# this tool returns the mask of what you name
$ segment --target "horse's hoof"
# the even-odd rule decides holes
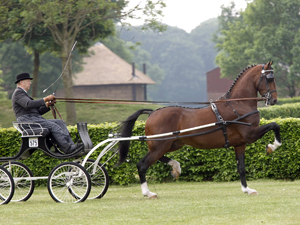
[[[178,171],[174,170],[170,172],[172,173],[170,174],[174,177],[172,178],[178,179],[180,174]]]
[[[266,154],[269,155],[274,152],[273,151],[270,147],[269,148],[267,144],[266,149]]]
[[[147,197],[150,199],[158,199],[157,195],[154,195],[152,196]]]
[[[248,195],[259,195],[258,192],[254,191],[255,192],[252,192]]]

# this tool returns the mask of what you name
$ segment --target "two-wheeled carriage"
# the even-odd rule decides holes
[[[14,127],[21,133],[22,142],[19,153],[12,157],[4,157],[0,158],[0,162],[5,162],[0,169],[0,194],[1,204],[5,204],[11,201],[25,201],[29,199],[33,193],[35,185],[34,181],[40,179],[48,179],[47,186],[50,196],[57,202],[71,202],[73,203],[85,201],[87,198],[92,199],[104,197],[109,185],[109,179],[108,174],[104,166],[118,151],[113,154],[102,165],[100,162],[101,158],[120,142],[135,140],[143,141],[148,140],[155,140],[158,138],[173,138],[180,133],[181,134],[188,132],[221,125],[223,121],[195,127],[173,132],[147,136],[141,136],[121,137],[111,134],[108,139],[101,142],[94,147],[87,130],[87,123],[77,123],[78,132],[84,145],[84,151],[79,151],[69,154],[65,154],[60,151],[48,130],[44,128],[38,123],[13,123]],[[38,149],[42,150],[47,156],[63,160],[73,158],[73,162],[63,162],[52,169],[49,176],[39,177],[34,177],[30,169],[24,164],[15,160],[24,160],[33,154]],[[91,159],[90,156],[99,148],[106,145],[101,151],[96,160]],[[237,121],[224,121],[226,125],[234,124],[251,125],[246,123]],[[84,159],[79,159],[84,155]],[[195,135],[200,135],[200,132]]]
[[[93,144],[89,136],[86,123],[77,123],[77,126],[80,138],[84,145],[84,150],[77,151],[67,154],[61,152],[51,135],[48,129],[44,128],[39,123],[18,123],[14,122],[13,125],[22,135],[21,137],[22,141],[19,152],[14,157],[0,157],[0,162],[3,162],[0,168],[0,204],[5,204],[11,201],[27,201],[31,196],[35,187],[35,180],[43,179],[47,179],[47,185],[50,196],[57,202],[80,202],[84,201],[88,198],[101,198],[107,190],[108,186],[108,175],[106,169],[98,162],[95,166],[95,161],[91,159],[86,159],[84,166],[80,165],[82,161],[81,157],[85,155],[93,148]],[[49,156],[60,160],[75,159],[71,162],[63,162],[53,168],[48,176],[38,177],[34,177],[30,169],[24,164],[18,161],[28,158],[38,149],[42,150],[47,156]]]
[[[252,195],[258,194],[256,190],[249,188],[246,181],[245,156],[246,144],[254,142],[273,129],[275,136],[274,143],[266,146],[267,152],[272,152],[281,146],[280,127],[274,122],[260,126],[260,117],[257,108],[258,94],[259,92],[267,105],[273,105],[277,103],[277,91],[271,61],[266,65],[254,65],[244,69],[236,79],[227,93],[216,101],[216,105],[211,103],[211,107],[201,108],[167,107],[156,110],[143,109],[139,110],[127,118],[122,125],[121,137],[115,137],[104,140],[92,148],[87,145],[87,152],[81,153],[86,155],[83,161],[63,163],[55,167],[51,172],[48,179],[48,189],[51,196],[57,202],[76,202],[83,201],[89,196],[91,181],[101,190],[94,195],[101,198],[106,192],[108,185],[108,176],[103,166],[99,163],[101,158],[120,141],[118,152],[120,153],[119,164],[125,162],[129,151],[130,141],[135,140],[147,141],[149,150],[145,157],[137,163],[138,171],[143,195],[149,198],[157,198],[157,194],[149,191],[146,178],[146,170],[158,160],[172,166],[175,177],[179,176],[181,172],[180,163],[165,156],[166,153],[176,151],[185,145],[205,149],[210,149],[233,146],[235,152],[238,172],[240,175],[242,192]],[[0,178],[4,180],[5,195],[0,192],[0,198],[5,203],[9,202],[9,198],[13,195],[14,186],[19,187],[19,179],[31,182],[35,179],[27,171],[29,178],[16,179],[16,175],[12,174],[13,179],[6,170],[2,168]],[[0,158],[0,162],[14,160],[30,155],[37,147],[27,147],[32,141],[34,145],[34,139],[22,140],[22,147],[16,157],[6,158]],[[135,121],[142,114],[149,114],[145,127],[146,136],[131,136]],[[51,143],[41,139],[41,149],[50,156],[63,159],[81,156],[78,152],[71,155],[64,155],[58,152],[54,145],[54,151],[50,150]],[[89,163],[89,158],[94,151],[105,144],[109,144],[101,152],[94,162]],[[28,196],[32,194],[31,190],[32,184],[27,184]],[[11,172],[12,161],[4,166]],[[98,170],[103,178],[98,179]],[[197,129],[204,129],[198,134]],[[34,137],[39,139],[45,136],[39,137]]]

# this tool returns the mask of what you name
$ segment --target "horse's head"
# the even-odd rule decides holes
[[[273,105],[277,103],[277,92],[276,88],[275,79],[273,72],[273,68],[271,67],[272,63],[273,62],[269,62],[267,65],[263,64],[262,66],[261,73],[258,83],[257,87],[257,91],[261,94],[261,96],[266,98],[265,102],[266,106],[270,104],[271,105]]]

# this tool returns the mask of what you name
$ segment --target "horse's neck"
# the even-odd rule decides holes
[[[251,74],[244,74],[243,77],[240,78],[232,89],[230,93],[227,95],[227,99],[240,99],[253,98],[257,98],[257,89],[255,85],[254,78]],[[257,101],[255,100],[249,100],[245,101],[241,101],[248,105],[250,104],[253,107],[257,107]]]
[[[231,93],[230,94],[230,98],[256,98],[257,96],[257,89],[255,85],[255,81],[254,76],[253,76],[249,73],[251,73],[249,70],[248,74],[244,74],[243,77],[240,78],[232,89]]]

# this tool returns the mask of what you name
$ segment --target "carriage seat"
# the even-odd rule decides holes
[[[17,122],[13,122],[13,126],[22,134],[22,137],[45,137],[49,135],[50,133],[49,129],[42,127],[41,124],[34,122],[20,122],[22,123]]]
[[[36,149],[40,149],[47,155],[55,158],[62,159],[77,158],[87,154],[93,147],[93,144],[89,136],[87,128],[87,123],[77,123],[78,132],[81,140],[84,145],[84,150],[78,149],[80,150],[67,154],[63,153],[59,148],[56,143],[52,136],[50,131],[46,128],[42,127],[41,124],[34,122],[23,122],[21,123],[17,122],[13,122],[13,126],[22,134],[21,139],[22,137],[22,142],[20,151],[17,155],[13,157],[9,157],[10,160],[24,159],[29,157]],[[2,159],[0,156],[0,163]]]

